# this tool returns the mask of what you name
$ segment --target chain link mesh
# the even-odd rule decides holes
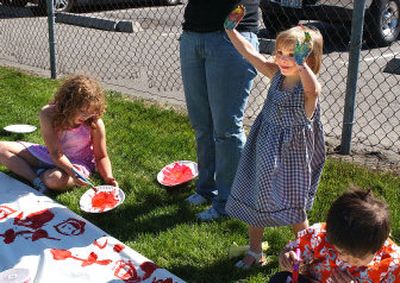
[[[185,4],[174,0],[146,1],[107,1],[107,4],[88,5],[89,0],[61,1],[55,0],[58,9],[73,9],[71,14],[81,26],[61,23],[60,16],[63,12],[56,12],[56,60],[58,76],[79,72],[87,73],[102,81],[107,87],[149,100],[185,107],[179,60],[179,39]],[[367,2],[364,37],[365,41],[362,48],[357,89],[355,122],[353,128],[353,154],[349,158],[354,160],[361,156],[364,163],[371,160],[381,167],[394,169],[399,173],[400,147],[399,137],[400,129],[399,81],[400,75],[399,6],[400,0],[372,0]],[[351,24],[352,1],[284,0],[281,4],[260,0],[260,48],[267,58],[271,57],[276,32],[299,23],[315,26],[321,30],[325,43],[320,81],[323,87],[321,103],[329,150],[333,153],[340,144],[344,111],[348,67]],[[40,6],[20,0],[1,0],[0,10],[0,63],[41,73],[47,72],[50,68],[48,34],[48,21],[42,1]],[[269,86],[269,80],[257,75],[246,112],[246,124],[250,125],[261,109]],[[130,32],[117,31],[120,23],[128,24]],[[302,6],[302,8],[281,7],[287,5]]]

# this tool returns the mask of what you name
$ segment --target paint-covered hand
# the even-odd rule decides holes
[[[296,64],[301,65],[303,65],[304,61],[305,61],[312,50],[311,40],[312,40],[310,33],[306,32],[304,32],[305,38],[303,42],[300,42],[298,39],[296,42],[294,53],[294,58],[296,62]]]
[[[233,30],[240,22],[243,18],[245,14],[245,8],[243,5],[239,5],[234,9],[232,10],[225,20],[224,24],[224,28],[228,30]]]
[[[104,180],[105,183],[109,185],[111,185],[117,187],[118,187],[119,184],[118,183],[115,179],[114,177],[106,177]]]

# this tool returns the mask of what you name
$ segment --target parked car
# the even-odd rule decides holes
[[[52,0],[54,4],[55,11],[60,12],[69,12],[74,8],[78,6],[91,6],[104,4],[117,3],[126,3],[130,0],[111,0],[113,1],[107,0]],[[22,7],[26,6],[29,1],[33,3],[38,4],[41,9],[45,10],[47,6],[46,4],[47,0],[0,0],[3,5],[11,6]],[[158,3],[166,5],[176,5],[181,3],[181,0],[159,0]],[[135,0],[140,3],[146,3],[146,1],[149,3],[157,3],[157,1],[151,0]]]
[[[267,30],[274,36],[278,32],[298,24],[299,20],[316,20],[336,24],[338,23],[347,24],[351,22],[354,3],[352,0],[260,0],[260,7],[262,11],[263,20]],[[364,31],[364,37],[370,45],[379,46],[389,45],[396,40],[400,32],[400,0],[366,0],[366,6]]]

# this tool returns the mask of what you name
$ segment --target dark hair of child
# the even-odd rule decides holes
[[[375,254],[384,244],[389,235],[391,228],[389,210],[387,204],[382,201],[375,198],[370,190],[362,190],[358,188],[354,188],[350,191],[345,193],[334,201],[328,213],[326,224],[328,241],[335,246],[345,251],[351,255],[357,257],[363,257],[369,254]]]

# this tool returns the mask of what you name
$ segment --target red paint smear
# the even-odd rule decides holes
[[[39,229],[54,218],[54,213],[53,213],[48,209],[43,209],[45,210],[38,211],[30,214],[23,219],[23,212],[22,212],[15,217],[14,221],[14,225],[23,226],[33,229]]]
[[[192,179],[193,178],[193,174],[191,169],[189,166],[175,162],[172,168],[166,168],[163,173],[164,174],[163,181],[164,183],[168,185],[172,185],[186,182]]]
[[[106,239],[103,245],[99,244],[97,240],[97,238],[94,242],[94,245],[101,249],[103,249],[107,246],[108,242],[108,239]]]
[[[114,245],[113,249],[116,253],[120,253],[125,247],[121,244],[115,244],[115,247]]]
[[[139,277],[138,276],[136,269],[133,263],[129,261],[120,260],[115,263],[114,270],[114,276],[126,282],[139,282],[141,281]]]
[[[143,276],[142,280],[144,280],[150,277],[153,273],[158,267],[157,265],[156,265],[152,262],[146,261],[148,262],[143,262],[140,266],[140,268],[146,273]]]
[[[98,192],[93,196],[92,201],[92,208],[97,209],[101,212],[108,208],[112,208],[116,206],[118,204],[118,200],[116,197],[114,192]]]
[[[89,255],[87,259],[77,257],[72,255],[71,251],[60,249],[51,249],[51,252],[53,256],[53,259],[58,260],[65,260],[69,258],[82,262],[81,266],[84,267],[88,266],[93,264],[106,265],[110,264],[113,261],[109,259],[102,260],[98,260],[98,257],[96,253],[92,252]]]
[[[7,218],[10,214],[12,214],[16,212],[17,211],[7,206],[0,205],[0,220]]]
[[[70,236],[77,236],[83,234],[85,231],[85,227],[86,223],[83,221],[73,218],[69,218],[64,221],[58,224],[53,226],[56,230],[59,233],[63,235]],[[66,229],[67,226],[74,228],[75,229]]]
[[[68,258],[71,258],[72,256],[71,252],[67,250],[59,249],[52,249],[50,250],[53,256],[53,259],[58,260],[64,260]]]

